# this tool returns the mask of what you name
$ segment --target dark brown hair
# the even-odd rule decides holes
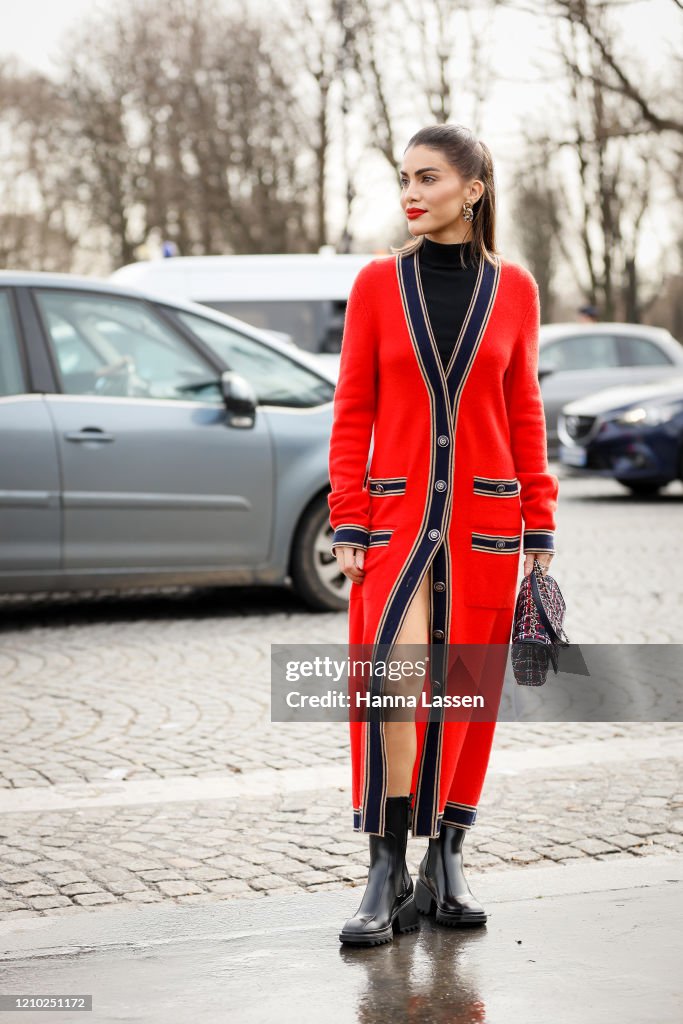
[[[466,182],[476,178],[484,183],[484,192],[472,207],[473,219],[469,226],[472,234],[472,254],[481,256],[496,266],[495,219],[495,188],[493,162],[489,148],[462,124],[448,123],[425,127],[412,136],[407,145],[404,154],[413,146],[421,145],[439,151]],[[400,247],[390,247],[392,253],[407,254],[420,248],[424,235],[412,238]]]

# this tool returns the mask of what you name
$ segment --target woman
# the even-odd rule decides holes
[[[430,652],[449,644],[509,644],[516,596],[520,549],[525,552],[525,575],[537,556],[546,572],[553,554],[558,479],[548,472],[544,411],[537,377],[539,304],[537,283],[527,270],[496,255],[494,174],[490,150],[462,125],[448,124],[424,128],[409,140],[401,169],[401,203],[412,239],[391,256],[372,260],[357,275],[348,300],[329,454],[332,548],[342,572],[352,581],[349,610],[349,644],[377,645],[369,650],[393,651],[393,644],[430,644]],[[372,946],[418,926],[417,912],[434,913],[438,923],[460,926],[485,923],[486,914],[469,889],[462,870],[462,840],[475,819],[496,723],[446,721],[438,715],[427,722],[382,721],[370,715],[368,721],[350,721],[354,830],[369,833],[370,861],[367,886],[357,913],[341,928],[340,941]],[[405,862],[408,829],[430,839],[415,889]],[[371,693],[382,693],[383,682],[372,671]],[[440,679],[431,679],[432,691],[438,692]]]

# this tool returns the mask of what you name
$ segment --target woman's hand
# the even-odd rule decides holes
[[[525,554],[524,575],[525,576],[532,572],[534,560],[536,557],[541,565],[543,575],[547,572],[554,553],[548,552],[528,552]]]
[[[364,574],[364,559],[365,551],[361,548],[355,548],[348,546],[344,546],[335,548],[336,558],[340,571],[350,579],[353,583],[360,584],[363,582]]]

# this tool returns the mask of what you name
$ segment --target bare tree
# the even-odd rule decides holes
[[[656,162],[648,153],[648,141],[637,134],[622,134],[619,129],[626,121],[623,105],[614,92],[603,87],[600,72],[603,51],[590,39],[581,38],[578,24],[569,20],[566,33],[560,25],[556,36],[570,83],[571,109],[579,187],[579,208],[567,207],[565,221],[569,230],[564,235],[564,257],[576,270],[578,262],[569,255],[574,251],[573,238],[577,232],[584,264],[576,274],[577,283],[586,298],[601,309],[607,321],[624,317],[637,323],[641,318],[645,302],[640,292],[637,264],[640,227],[650,209],[653,189],[643,186],[642,168],[652,177]],[[610,37],[604,10],[595,17],[594,28],[606,42]]]
[[[593,83],[627,101],[636,117],[643,125],[656,132],[672,131],[683,132],[683,119],[679,113],[666,111],[660,105],[661,99],[648,95],[647,91],[630,74],[623,59],[618,57],[614,34],[610,34],[604,14],[618,5],[588,0],[552,0],[559,13],[571,23],[580,27],[592,44],[598,57],[595,67],[584,73]],[[582,74],[577,65],[575,71]],[[672,94],[668,99],[676,99]]]
[[[306,205],[306,190],[301,188],[301,156],[307,149],[292,111],[289,77],[275,59],[276,47],[267,46],[263,26],[239,13],[230,13],[214,0],[131,0],[107,16],[106,33],[97,15],[85,23],[64,52],[63,93],[71,108],[75,129],[73,139],[88,187],[93,220],[108,225],[115,262],[129,262],[152,230],[176,242],[181,253],[285,251],[310,247],[300,217]]]
[[[74,247],[79,236],[78,179],[71,175],[64,126],[68,112],[57,96],[50,81],[40,73],[23,69],[14,60],[7,60],[0,67],[0,150],[2,171],[0,175],[0,266],[52,270],[72,269],[74,265]]]
[[[479,131],[483,107],[490,90],[494,74],[482,40],[487,37],[486,20],[492,16],[499,0],[428,0],[413,3],[406,0],[359,0],[354,5],[355,16],[349,39],[356,71],[362,80],[367,97],[370,134],[374,145],[395,172],[399,155],[396,141],[398,120],[405,117],[406,103],[416,117],[422,109],[425,121],[445,123],[452,119],[457,108],[461,116],[467,102],[471,108],[470,126],[475,133]],[[469,51],[463,49],[463,39],[471,41]],[[481,23],[474,29],[475,12]]]
[[[651,85],[647,88],[643,76],[639,82],[632,69],[639,66],[633,51],[628,58],[620,56],[614,29],[607,16],[618,15],[619,10],[636,4],[640,0],[500,0],[501,4],[532,14],[536,17],[570,24],[579,30],[591,44],[598,56],[595,66],[588,68],[578,63],[572,69],[576,75],[594,83],[625,101],[624,109],[627,114],[621,126],[627,135],[642,131],[683,133],[683,118],[680,111],[680,92],[675,88],[667,89]],[[676,7],[683,12],[683,0],[672,0]]]
[[[640,321],[651,307],[661,283],[661,276],[645,282],[639,266],[643,228],[648,224],[669,147],[664,141],[653,148],[653,131],[643,129],[636,111],[626,106],[616,92],[603,86],[603,51],[574,19],[556,18],[554,22],[556,49],[565,72],[567,99],[561,108],[564,115],[557,126],[539,124],[532,142],[527,146],[527,178],[531,183],[535,208],[551,219],[552,244],[565,266],[570,270],[580,294],[599,308],[604,318]],[[547,274],[542,265],[549,253],[542,225],[536,224],[521,235],[527,258],[547,289]],[[608,8],[595,4],[592,17],[593,32],[614,52],[618,49]],[[553,179],[551,201],[539,182]],[[526,197],[524,189],[518,188],[520,204]],[[671,266],[661,268],[661,274],[671,273]],[[565,187],[554,187],[559,180]]]
[[[0,66],[0,132],[1,262],[71,270],[86,252],[114,265],[135,259],[151,239],[172,239],[181,253],[307,251],[328,242],[332,185],[346,197],[338,245],[351,248],[351,214],[360,180],[360,157],[370,151],[384,159],[395,175],[406,124],[465,120],[479,133],[495,72],[485,46],[491,20],[503,4],[551,18],[567,91],[564,124],[540,120],[531,131],[527,115],[519,133],[529,141],[515,191],[521,247],[539,283],[546,320],[552,310],[554,276],[564,263],[581,293],[601,306],[605,315],[638,319],[654,307],[661,280],[644,281],[639,267],[641,234],[648,229],[655,190],[668,185],[671,225],[682,215],[678,187],[683,156],[680,107],[681,59],[659,92],[625,60],[614,13],[631,0],[386,0],[288,0],[260,17],[231,0],[125,0],[111,11],[100,8],[71,30],[56,79]]]
[[[345,0],[290,0],[289,4],[281,9],[277,21],[279,45],[287,50],[289,66],[297,66],[299,80],[291,115],[297,120],[313,158],[313,171],[310,177],[310,193],[313,197],[314,221],[311,240],[316,249],[328,242],[327,212],[328,206],[328,160],[332,142],[335,84],[345,89],[344,74]]]
[[[538,284],[542,319],[550,322],[553,318],[555,300],[553,292],[553,284],[559,253],[557,241],[562,229],[560,213],[561,200],[559,192],[547,170],[552,163],[552,148],[548,139],[536,141],[529,140],[524,150],[525,160],[518,167],[514,191],[515,226],[520,246],[526,263]]]

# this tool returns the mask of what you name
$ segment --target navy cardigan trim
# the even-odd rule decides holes
[[[369,543],[369,531],[362,526],[350,524],[346,524],[337,528],[334,532],[331,547],[333,551],[336,546],[350,546],[360,548],[367,550]]]
[[[541,530],[525,530],[523,536],[523,548],[525,552],[530,551],[548,552],[555,553],[554,540],[554,530]]]

